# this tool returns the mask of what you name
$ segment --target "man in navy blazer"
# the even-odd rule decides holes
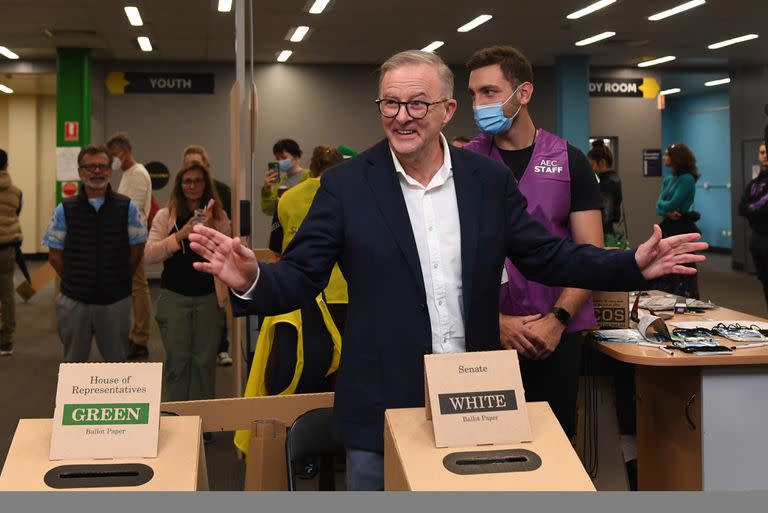
[[[215,274],[236,292],[235,307],[268,316],[293,310],[312,300],[326,287],[333,264],[337,261],[349,285],[349,308],[336,387],[334,416],[340,439],[347,449],[348,489],[383,489],[383,426],[385,409],[424,405],[423,356],[433,352],[499,350],[498,294],[504,257],[509,257],[528,278],[547,284],[601,290],[628,290],[645,288],[647,280],[672,272],[696,272],[679,264],[702,261],[705,257],[689,254],[706,248],[706,243],[696,243],[697,233],[662,240],[657,226],[652,237],[635,251],[606,251],[556,238],[526,213],[526,204],[509,169],[485,157],[449,147],[440,131],[455,113],[452,74],[439,57],[428,52],[410,51],[395,55],[382,66],[378,103],[386,138],[358,156],[327,171],[305,221],[278,264],[257,263],[252,252],[233,239],[197,224],[191,237],[192,248],[209,262],[195,264],[196,269]]]

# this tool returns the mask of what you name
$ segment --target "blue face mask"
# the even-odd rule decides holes
[[[293,166],[292,160],[290,159],[283,159],[278,161],[279,170],[285,172],[289,171]]]
[[[522,83],[504,102],[496,103],[473,107],[475,122],[479,129],[484,133],[496,135],[508,131],[519,112],[522,107],[522,103],[513,116],[507,118],[504,114],[503,107],[516,93],[522,85]]]

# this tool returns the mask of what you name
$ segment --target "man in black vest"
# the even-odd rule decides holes
[[[110,362],[125,361],[127,356],[131,305],[131,278],[140,262],[147,237],[146,219],[136,204],[126,196],[113,192],[109,184],[112,160],[106,147],[89,145],[78,154],[78,170],[82,183],[76,197],[64,199],[56,208],[51,222],[43,239],[43,244],[49,247],[49,261],[61,278],[61,293],[56,300],[56,308],[58,332],[64,347],[64,361],[69,362],[81,362],[88,361],[93,336],[104,360]]]

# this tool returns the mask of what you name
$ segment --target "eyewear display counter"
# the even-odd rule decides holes
[[[765,437],[768,422],[768,347],[735,350],[727,355],[693,355],[675,351],[673,357],[655,348],[621,343],[596,343],[597,350],[616,360],[635,365],[637,418],[638,490],[768,490],[768,474],[765,470],[768,453]],[[669,325],[676,321],[766,320],[725,308],[718,308],[701,314],[680,314],[665,322]],[[741,343],[718,338],[720,345],[737,346]]]

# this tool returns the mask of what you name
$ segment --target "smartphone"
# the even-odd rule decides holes
[[[271,173],[273,171],[276,173],[277,177],[277,183],[281,182],[280,181],[280,173],[279,166],[278,162],[274,161],[268,163],[268,169]]]

